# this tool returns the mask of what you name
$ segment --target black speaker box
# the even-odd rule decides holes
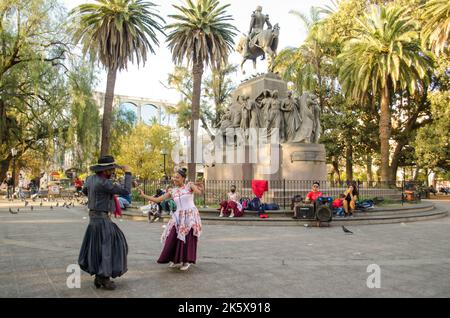
[[[316,215],[316,219],[322,222],[330,222],[332,219],[332,211],[328,205],[319,205],[317,206]]]
[[[294,209],[294,217],[298,219],[315,219],[315,215],[314,206],[313,204],[297,204]]]

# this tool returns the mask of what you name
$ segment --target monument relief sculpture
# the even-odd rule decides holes
[[[249,101],[248,103],[249,97],[247,96],[243,96],[241,99],[242,105],[241,103],[242,107],[241,121],[240,128],[244,131],[246,131],[250,126],[251,104],[250,106]]]
[[[296,102],[292,95],[292,91],[288,91],[288,95],[286,99],[283,100],[281,108],[284,114],[284,128],[285,126],[284,132],[285,140],[288,142],[296,142],[295,138],[296,136],[296,132],[300,129],[301,121],[300,115],[298,107],[299,107]]]
[[[268,111],[268,136],[272,135],[273,131],[278,131],[280,140],[280,142],[284,142],[284,136],[282,124],[283,123],[282,119],[281,102],[278,98],[278,92],[279,91],[275,90],[272,93],[272,98]]]
[[[310,98],[309,93],[303,93],[298,102],[300,107],[300,112],[299,110],[301,120],[301,124],[300,128],[297,132],[295,137],[295,141],[300,142],[309,143],[311,142],[311,138],[313,127],[314,121],[314,117],[313,113],[310,108],[309,101]]]
[[[238,95],[236,99],[236,102],[232,104],[231,109],[231,113],[232,127],[235,128],[239,128],[241,124],[242,112],[242,107],[241,102],[242,96]]]

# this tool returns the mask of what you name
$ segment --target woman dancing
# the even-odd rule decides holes
[[[172,178],[174,185],[171,191],[159,197],[149,196],[145,195],[141,189],[140,192],[141,196],[146,199],[155,203],[159,203],[167,199],[172,198],[176,204],[176,211],[172,213],[172,216],[165,229],[162,235],[161,240],[163,244],[163,249],[157,262],[162,264],[169,263],[169,267],[178,268],[183,271],[187,271],[191,264],[196,264],[197,243],[201,233],[202,226],[199,212],[194,203],[194,194],[202,194],[203,190],[203,186],[199,184],[195,184],[191,182],[185,183],[187,170],[183,168],[178,170]]]

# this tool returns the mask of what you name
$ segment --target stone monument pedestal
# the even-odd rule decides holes
[[[326,166],[326,156],[324,144],[287,143],[279,145],[265,145],[260,148],[245,146],[245,162],[235,163],[218,163],[205,169],[205,176],[206,180],[249,180],[253,179],[270,180],[316,180],[321,181],[326,180],[327,175]]]
[[[326,158],[325,147],[321,144],[301,143],[295,142],[279,144],[263,144],[267,142],[278,142],[278,140],[255,141],[247,142],[247,144],[239,148],[231,146],[228,153],[219,154],[215,164],[205,168],[205,180],[250,180],[254,179],[275,180],[316,180],[321,181],[326,180]],[[237,96],[249,96],[250,100],[255,100],[266,90],[272,91],[277,90],[280,101],[287,97],[287,83],[281,79],[277,74],[269,73],[247,80],[240,84],[233,94],[233,100],[237,100]]]

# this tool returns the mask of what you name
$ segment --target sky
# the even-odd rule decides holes
[[[306,37],[306,32],[303,24],[299,18],[289,13],[290,10],[297,10],[309,16],[309,11],[312,6],[322,6],[330,4],[330,0],[302,0],[298,1],[284,0],[220,0],[225,4],[229,3],[228,12],[235,20],[230,22],[242,33],[248,33],[251,15],[258,5],[262,5],[264,14],[268,14],[272,25],[279,22],[280,30],[280,40],[278,48],[278,52],[287,47],[300,46]],[[177,104],[181,96],[174,90],[166,89],[160,82],[167,82],[168,75],[174,68],[170,52],[166,45],[164,35],[159,35],[160,46],[155,48],[155,55],[150,54],[144,67],[129,64],[128,69],[118,73],[115,89],[115,94],[149,98]],[[152,2],[158,5],[159,14],[170,24],[169,14],[174,14],[175,10],[171,5],[176,4],[184,4],[182,0],[153,0]],[[99,82],[95,90],[104,92],[106,88],[106,73],[102,71],[98,74]],[[94,2],[83,0],[63,0],[63,4],[70,10],[80,4]],[[242,58],[236,51],[229,56],[229,63],[240,64]],[[267,70],[266,61],[258,61],[257,72],[262,73]],[[246,78],[239,70],[234,76],[234,80],[237,84]],[[247,61],[244,67],[248,75],[253,73],[252,61]],[[235,37],[235,43],[237,44],[241,35]]]

